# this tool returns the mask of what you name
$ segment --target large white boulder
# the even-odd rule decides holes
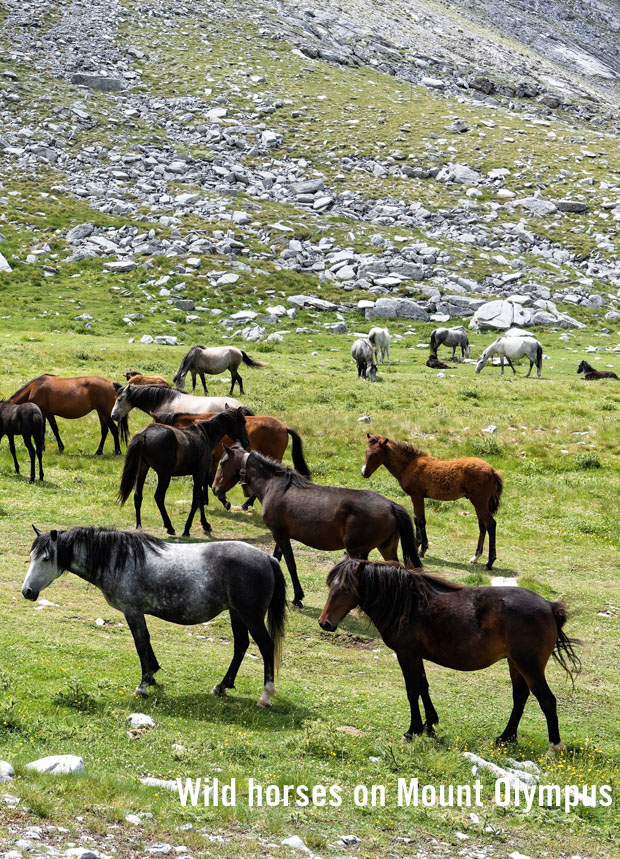
[[[54,755],[42,758],[26,764],[26,769],[30,769],[42,773],[51,773],[57,775],[64,775],[84,772],[85,768],[84,762],[82,758],[78,756],[69,754],[63,755]]]

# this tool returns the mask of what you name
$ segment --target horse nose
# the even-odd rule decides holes
[[[329,620],[320,620],[319,618],[319,624],[321,628],[325,631],[335,631],[336,627],[336,626],[332,624]]]
[[[22,590],[23,597],[29,600],[34,601],[38,598],[38,592],[33,591],[29,586],[28,588],[24,587]]]
[[[361,475],[366,478],[367,477],[366,470],[366,465],[364,464],[361,469]]]

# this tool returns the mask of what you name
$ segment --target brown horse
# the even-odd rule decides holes
[[[32,402],[39,406],[44,417],[49,423],[57,442],[60,453],[64,448],[56,421],[56,416],[68,419],[79,419],[96,409],[101,429],[101,440],[95,455],[102,455],[105,440],[109,429],[113,437],[115,454],[121,454],[119,437],[125,444],[129,438],[128,422],[125,416],[118,423],[118,427],[111,418],[111,413],[115,403],[117,391],[121,386],[105,378],[96,376],[65,378],[49,374],[44,374],[32,380],[17,390],[10,398],[10,402],[17,404]]]
[[[30,484],[35,482],[35,447],[39,465],[39,479],[43,482],[44,476],[42,461],[42,451],[44,450],[45,424],[41,409],[34,403],[26,403],[18,405],[8,402],[0,401],[0,440],[5,435],[7,435],[16,473],[19,474],[20,470],[15,448],[14,436],[21,434],[30,457]],[[34,439],[34,447],[32,443]]]
[[[294,605],[301,607],[304,593],[299,581],[291,543],[291,538],[316,549],[331,551],[345,549],[352,556],[365,557],[376,547],[386,560],[397,560],[397,548],[400,539],[406,565],[417,568],[421,566],[416,547],[411,519],[405,509],[376,492],[341,488],[314,484],[296,472],[254,451],[247,453],[239,448],[226,446],[213,485],[214,494],[219,497],[240,480],[245,492],[256,496],[261,503],[263,520],[273,535],[276,545],[274,555],[279,561],[283,554],[294,586]]]
[[[193,493],[191,509],[182,536],[189,536],[195,512],[199,508],[201,522],[204,532],[212,530],[205,517],[204,506],[207,500],[208,475],[210,470],[212,450],[221,439],[226,435],[245,445],[249,444],[243,411],[239,408],[224,411],[207,420],[184,429],[180,429],[156,423],[150,424],[133,436],[128,446],[118,497],[121,507],[135,486],[134,503],[136,514],[136,528],[141,528],[141,507],[144,482],[150,468],[157,472],[158,478],[155,499],[168,534],[174,535],[175,531],[165,507],[165,496],[172,477],[193,475]]]
[[[485,534],[489,531],[489,554],[486,569],[491,569],[496,557],[496,524],[493,514],[498,511],[503,485],[501,475],[490,465],[482,459],[471,457],[444,460],[435,458],[406,443],[393,441],[383,436],[367,434],[368,444],[361,473],[367,479],[382,465],[397,479],[401,487],[412,498],[417,539],[420,546],[420,556],[423,557],[428,547],[424,506],[424,499],[451,500],[466,497],[475,508],[479,525],[479,538],[475,554],[471,559],[471,563],[475,563],[483,552]]]
[[[155,385],[164,386],[170,388],[172,387],[162,376],[148,376],[144,375],[138,371],[128,371],[125,375],[125,377],[129,383],[136,385]]]
[[[583,372],[585,380],[595,380],[607,378],[618,380],[619,378],[617,374],[611,371],[600,371],[595,369],[584,360],[582,360],[577,370],[578,375]]]
[[[250,443],[246,450],[255,450],[277,462],[281,462],[290,436],[292,440],[292,457],[295,470],[303,476],[310,478],[310,471],[304,458],[302,441],[297,432],[278,419],[268,416],[246,416],[246,427]],[[154,421],[181,428],[190,426],[199,421],[211,418],[213,414],[196,415],[186,414],[164,414],[153,414]],[[212,466],[208,481],[212,483],[219,463],[224,453],[224,444],[232,445],[233,441],[225,436],[212,452]],[[241,508],[247,511],[253,504],[256,497],[250,496]],[[227,511],[231,506],[224,494],[220,499]]]
[[[318,622],[323,630],[335,631],[341,619],[357,605],[378,629],[386,645],[395,651],[404,677],[411,713],[410,727],[404,736],[407,741],[426,730],[431,734],[438,718],[430,698],[422,660],[426,659],[445,667],[463,671],[481,670],[502,659],[508,660],[513,696],[513,708],[507,725],[497,742],[515,742],[522,713],[530,691],[536,697],[547,721],[550,751],[562,749],[556,709],[556,700],[546,681],[544,670],[552,654],[571,678],[579,671],[579,661],[572,646],[578,642],[568,638],[562,629],[567,617],[563,603],[548,601],[534,592],[518,587],[467,587],[424,573],[413,574],[397,564],[378,564],[345,558],[330,571],[326,581],[331,592]],[[422,723],[418,702],[419,694],[423,699],[426,721]]]

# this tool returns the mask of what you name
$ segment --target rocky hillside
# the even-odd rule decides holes
[[[283,339],[298,310],[324,311],[323,325],[339,333],[356,328],[358,318],[401,318],[428,321],[466,320],[479,329],[535,325],[568,328],[596,323],[604,336],[620,317],[620,270],[617,229],[620,218],[620,164],[616,110],[620,65],[615,47],[620,20],[620,7],[614,2],[502,4],[348,0],[339,7],[317,0],[308,5],[208,2],[7,0],[1,38],[0,282],[10,311],[61,314],[64,326],[103,335],[116,328],[136,337],[172,342],[195,337],[195,325],[211,325],[219,336]],[[29,299],[44,284],[48,305],[43,311]],[[80,277],[80,298],[67,296]]]

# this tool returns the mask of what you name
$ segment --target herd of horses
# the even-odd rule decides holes
[[[32,600],[66,569],[97,586],[110,604],[124,613],[141,663],[142,675],[136,693],[145,696],[159,666],[150,644],[145,614],[182,624],[201,623],[228,609],[234,636],[234,655],[227,673],[213,691],[220,696],[233,686],[251,634],[264,660],[264,684],[259,706],[270,707],[284,628],[286,585],[278,562],[284,558],[293,586],[293,605],[303,609],[303,593],[291,541],[321,550],[347,553],[328,575],[329,596],[318,623],[328,632],[355,606],[368,615],[397,657],[404,676],[412,717],[405,739],[425,731],[432,734],[438,718],[430,697],[423,659],[460,670],[478,670],[506,657],[513,688],[513,710],[500,741],[514,741],[528,693],[535,695],[547,720],[550,749],[561,747],[555,700],[545,679],[545,666],[553,655],[571,677],[580,669],[573,642],[563,631],[565,608],[522,588],[467,587],[424,573],[421,560],[428,548],[424,503],[426,498],[444,501],[466,498],[475,509],[480,532],[472,563],[482,555],[487,531],[489,536],[488,570],[496,559],[496,520],[503,488],[502,476],[484,460],[475,457],[437,459],[404,442],[369,434],[361,474],[367,479],[383,465],[413,501],[414,521],[404,507],[377,492],[313,483],[299,434],[277,418],[257,415],[232,397],[195,396],[180,389],[186,377],[200,375],[228,369],[243,394],[238,365],[263,366],[241,350],[193,348],[184,357],[172,387],[163,379],[128,371],[126,386],[100,377],[60,378],[47,373],[22,386],[7,403],[0,403],[0,430],[8,433],[16,465],[12,434],[23,431],[34,471],[34,450],[39,456],[44,444],[45,421],[49,421],[60,450],[64,449],[54,417],[79,417],[96,409],[101,427],[100,455],[109,430],[119,454],[121,440],[128,443],[117,500],[124,505],[133,490],[137,532],[85,527],[36,534],[22,594]],[[164,503],[172,477],[186,475],[193,478],[192,502],[182,535],[188,537],[197,512],[204,532],[212,531],[204,513],[210,489],[228,510],[227,492],[239,482],[246,497],[245,508],[258,499],[264,523],[276,543],[272,556],[239,541],[175,544],[141,534],[143,486],[150,469],[157,473],[155,500],[168,535],[176,533]],[[389,357],[389,331],[372,329],[370,365]],[[154,419],[129,440],[128,413],[136,407]],[[281,464],[290,437],[294,469]],[[372,564],[367,557],[377,548],[385,562]],[[434,339],[435,355],[440,342],[458,348],[438,334]],[[426,721],[421,720],[418,698],[422,698]],[[403,564],[397,559],[400,542]]]

